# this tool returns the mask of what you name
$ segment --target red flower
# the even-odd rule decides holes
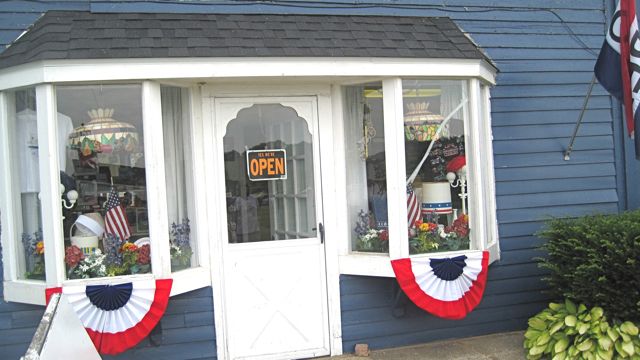
[[[449,172],[456,172],[466,165],[466,159],[464,155],[459,155],[450,160],[445,169]]]
[[[150,244],[146,244],[141,246],[138,250],[137,261],[137,263],[141,265],[145,265],[150,263]]]
[[[388,241],[389,239],[389,235],[387,230],[382,230],[379,235],[380,240],[383,241]]]
[[[464,237],[468,236],[469,232],[468,221],[468,216],[464,214],[455,219],[451,226],[445,227],[445,232],[449,233],[453,232],[460,237]]]
[[[124,253],[129,252],[135,252],[139,249],[138,248],[135,244],[129,242],[125,242],[121,247],[120,251]]]
[[[76,265],[84,259],[84,255],[81,249],[74,245],[70,246],[65,249],[65,263],[71,268],[75,267]]]
[[[423,222],[420,218],[420,220],[416,220],[414,223],[414,227],[419,228],[420,226],[420,224],[421,226]]]

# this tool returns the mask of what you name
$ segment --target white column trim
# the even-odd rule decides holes
[[[15,163],[12,159],[11,139],[15,137],[15,98],[13,93],[5,92],[0,92],[0,172],[7,175],[0,177],[0,218],[2,229],[0,232],[0,238],[2,246],[3,273],[5,282],[17,280],[19,263],[18,258],[19,254],[18,243],[20,229],[19,220],[21,218],[20,201],[20,196],[17,185],[17,181],[15,167]],[[6,284],[4,294],[6,299]]]
[[[331,355],[342,355],[342,347],[341,316],[340,297],[340,277],[338,253],[343,241],[342,233],[333,209],[338,209],[340,205],[337,188],[342,188],[334,175],[334,168],[336,161],[334,154],[341,154],[340,150],[328,151],[321,150],[339,146],[333,138],[334,124],[331,118],[334,108],[332,94],[334,89],[327,88],[326,94],[318,94],[318,111],[316,140],[319,153],[318,159],[320,162],[316,169],[321,169],[318,177],[322,181],[315,186],[321,186],[323,202],[323,219],[326,231],[325,236],[325,256],[327,299],[330,337],[329,342]]]
[[[149,234],[151,241],[151,249],[152,271],[156,278],[168,278],[171,274],[169,232],[165,178],[164,151],[160,85],[156,82],[145,80],[142,84],[142,110],[144,138],[145,165],[149,227]]]
[[[46,283],[48,287],[60,287],[65,277],[64,256],[64,238],[62,222],[62,210],[61,197],[59,191],[60,180],[59,171],[59,163],[57,147],[57,115],[55,89],[52,84],[44,84],[36,86],[36,94],[38,145],[40,180],[40,197],[42,209],[42,222],[45,252]]]
[[[467,91],[469,98],[469,105],[466,112],[467,118],[465,122],[467,143],[466,145],[469,200],[469,220],[471,235],[473,237],[474,249],[485,249],[487,245],[484,200],[485,193],[483,185],[485,179],[484,170],[482,164],[482,153],[483,149],[481,139],[482,127],[480,123],[482,119],[480,112],[480,91],[478,79],[471,79],[467,81]]]
[[[386,163],[389,234],[389,255],[391,259],[405,258],[409,256],[407,224],[406,189],[404,139],[402,82],[401,78],[383,79],[383,104]]]

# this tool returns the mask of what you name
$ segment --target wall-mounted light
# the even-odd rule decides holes
[[[75,190],[71,190],[67,192],[66,199],[63,197],[64,191],[65,193],[65,188],[63,184],[59,184],[59,191],[60,193],[62,206],[66,209],[70,209],[74,207],[76,203],[79,196],[78,192]],[[63,215],[63,219],[65,218]],[[68,199],[68,204],[67,202]]]

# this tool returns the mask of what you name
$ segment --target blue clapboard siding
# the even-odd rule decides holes
[[[103,359],[151,359],[156,360],[195,359],[213,359],[217,358],[215,337],[212,292],[209,287],[177,296],[171,298],[164,316],[150,335],[134,348],[118,356],[103,356]],[[24,355],[44,312],[45,307],[4,302],[0,300],[0,359],[17,359]],[[3,275],[3,269],[0,262],[0,279]],[[0,299],[3,299],[3,290],[0,286]]]
[[[4,1],[0,7],[0,44],[7,44],[46,9],[88,9],[99,12],[206,12],[229,13],[275,13],[449,16],[481,46],[500,68],[496,86],[492,91],[492,114],[499,227],[502,260],[491,266],[486,294],[479,308],[462,321],[451,321],[435,318],[407,303],[405,316],[394,318],[392,309],[396,288],[392,279],[344,275],[340,278],[344,350],[351,353],[354,343],[365,342],[376,348],[412,344],[440,339],[462,337],[525,328],[527,318],[541,309],[549,300],[544,292],[543,271],[536,266],[534,258],[545,254],[536,249],[544,242],[535,235],[546,219],[556,216],[574,216],[599,212],[616,212],[621,208],[625,190],[621,184],[624,162],[616,153],[619,142],[615,137],[611,99],[600,86],[596,86],[577,139],[571,161],[562,161],[562,153],[573,130],[589,84],[596,55],[602,43],[605,26],[605,7],[610,10],[613,0],[531,0],[447,0],[445,7],[442,1],[388,0],[351,1],[339,0],[281,4],[211,1],[192,0],[147,2],[131,0],[108,1]],[[162,332],[156,332],[138,348],[125,356],[133,358],[203,358],[215,356],[210,288],[171,299],[168,313],[162,320]],[[23,349],[42,309],[37,307],[0,303],[0,350],[15,354]]]
[[[134,348],[118,356],[103,356],[104,359],[164,359],[168,360],[181,359],[216,359],[216,349],[211,288],[206,288],[171,298],[165,315],[158,326],[152,331],[151,335]],[[0,359],[16,359],[23,356],[35,332],[37,326],[44,312],[44,307],[10,303],[0,301]]]

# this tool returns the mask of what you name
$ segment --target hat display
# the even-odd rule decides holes
[[[80,215],[71,227],[70,230],[70,238],[71,244],[76,246],[81,249],[84,254],[88,255],[92,254],[99,245],[99,238],[104,234],[104,221],[102,217],[99,213],[89,213]],[[75,232],[73,231],[75,226]]]
[[[434,213],[438,215],[443,214],[449,214],[453,212],[452,207],[450,184],[447,182],[424,182],[422,185],[422,215],[432,214]]]
[[[83,214],[78,217],[75,222],[76,228],[76,235],[94,235],[100,237],[104,234],[105,226],[104,221],[100,213],[95,212],[93,213]]]

